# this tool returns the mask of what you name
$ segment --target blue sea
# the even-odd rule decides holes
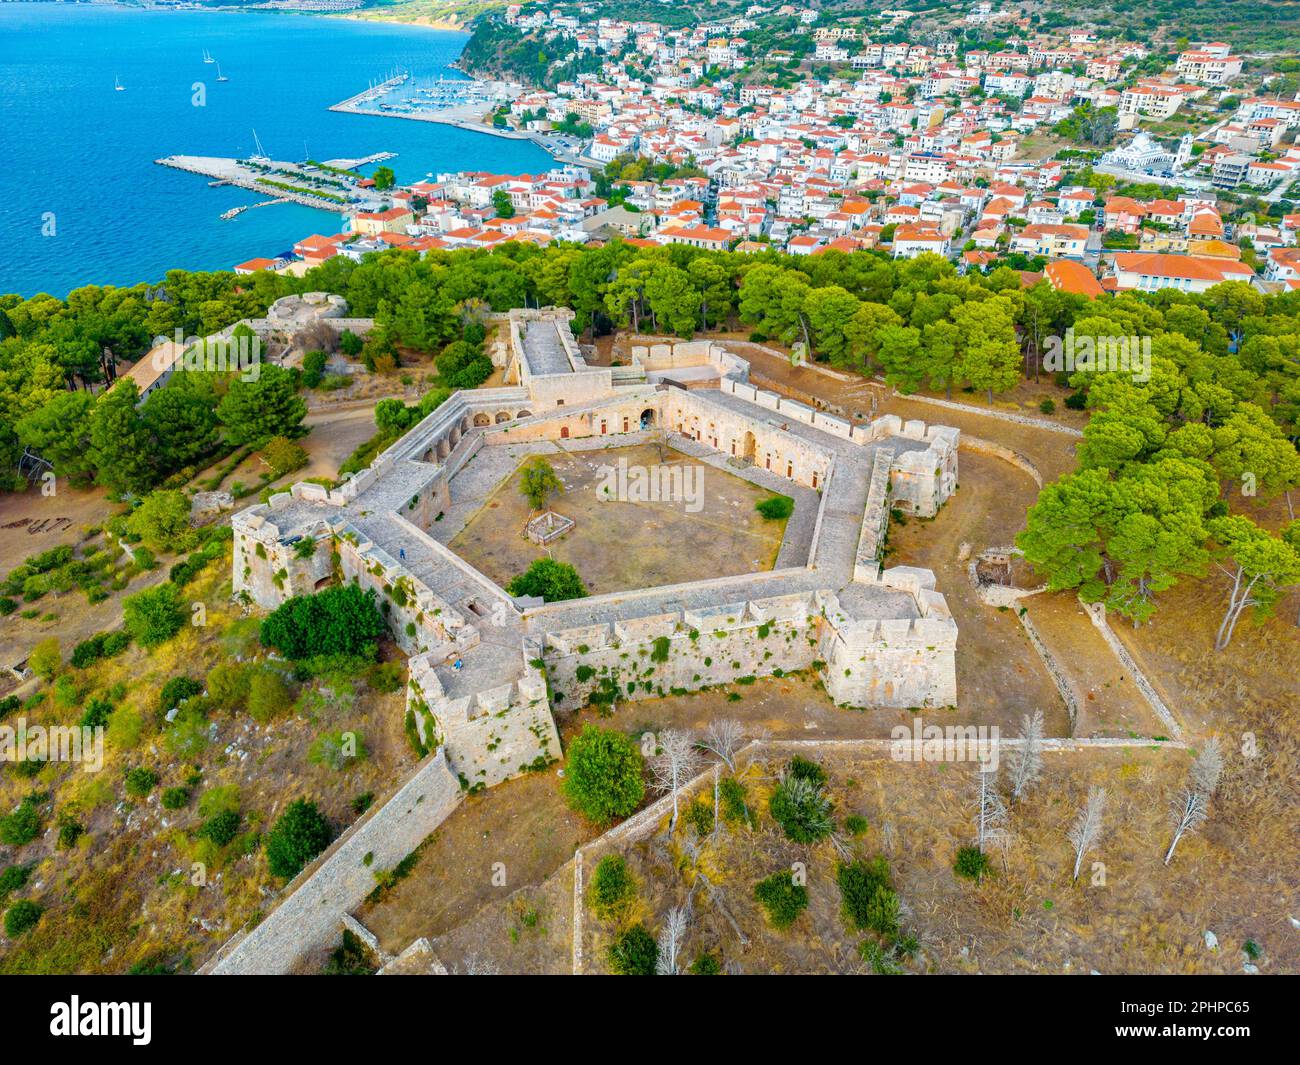
[[[0,4],[0,292],[64,294],[82,284],[157,281],[168,268],[225,269],[254,256],[275,256],[312,232],[337,233],[340,215],[291,204],[258,208],[224,221],[218,216],[231,207],[268,198],[236,188],[209,188],[205,178],[154,165],[166,155],[246,156],[254,151],[253,130],[272,159],[351,159],[389,150],[399,182],[454,168],[533,173],[554,165],[548,155],[534,145],[436,124],[331,112],[326,109],[400,69],[411,72],[414,84],[459,74],[449,69],[468,36],[419,27],[287,14],[140,10],[82,4]],[[217,83],[217,65],[202,62],[205,48],[215,57],[228,81]],[[206,106],[193,106],[198,82],[206,87]]]

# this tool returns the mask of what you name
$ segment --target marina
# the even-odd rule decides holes
[[[211,188],[226,185],[262,193],[272,193],[275,198],[257,203],[237,206],[221,214],[221,219],[230,219],[252,208],[292,202],[305,206],[343,213],[379,207],[382,201],[369,190],[358,187],[359,175],[349,172],[356,167],[384,159],[393,158],[395,153],[384,152],[356,159],[340,159],[322,164],[309,162],[298,163],[272,160],[261,154],[243,160],[234,158],[175,155],[154,160],[157,165],[208,177]]]
[[[403,71],[381,82],[371,84],[365,90],[330,107],[333,112],[442,124],[507,140],[532,142],[561,163],[596,166],[601,164],[577,150],[563,138],[539,132],[496,128],[487,119],[497,107],[515,100],[524,90],[520,84],[512,82],[440,77],[425,85],[411,85],[412,75]]]

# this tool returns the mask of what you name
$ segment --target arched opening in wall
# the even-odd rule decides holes
[[[448,440],[445,438],[436,442],[436,454],[440,460],[446,459],[450,452],[450,446]]]
[[[569,426],[565,425],[560,428],[560,436],[563,440],[569,438],[570,433],[569,430]]]
[[[528,418],[532,416],[530,411],[526,410],[522,410],[516,414],[516,420]]]
[[[448,435],[448,444],[453,448],[458,444],[461,437],[461,430],[458,424],[452,427]]]
[[[742,451],[742,459],[752,464],[756,459],[756,438],[752,431],[746,431],[743,438]]]
[[[330,583],[332,579],[332,575],[327,575],[315,581],[314,588],[315,591],[319,591],[327,587]]]
[[[495,422],[499,424],[510,421],[511,417],[510,413],[506,411],[499,411],[495,416]]]
[[[492,424],[491,416],[486,413],[479,413],[474,415],[473,420],[473,426],[478,427],[485,427]]]
[[[639,420],[641,429],[644,430],[651,428],[655,425],[655,413],[653,409],[646,409],[641,412]]]

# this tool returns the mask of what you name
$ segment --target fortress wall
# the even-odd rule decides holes
[[[438,652],[411,659],[406,703],[426,743],[439,743],[462,789],[473,792],[495,785],[520,774],[544,768],[562,755],[561,744],[547,698],[546,682],[539,668],[526,662],[521,679],[457,699],[448,698],[434,668]],[[429,735],[429,715],[437,735]]]
[[[296,546],[280,543],[282,532],[274,520],[274,511],[271,506],[256,506],[233,517],[232,591],[237,595],[246,592],[257,605],[265,609],[273,609],[292,596],[311,593],[321,581],[331,577],[330,546],[331,527],[322,517],[317,526],[304,531],[316,539],[315,550],[306,558],[297,557]],[[273,499],[288,500],[287,494]]]
[[[287,974],[307,955],[333,945],[340,933],[344,914],[357,907],[375,887],[375,873],[393,868],[439,826],[461,801],[461,790],[441,751],[422,761],[390,799],[351,826],[321,857],[286,886],[279,905],[251,930],[236,936],[200,972],[220,975]]]
[[[880,556],[890,516],[890,466],[894,456],[892,448],[881,448],[875,453],[866,504],[855,556],[854,581],[874,581],[880,569]]]
[[[557,710],[583,707],[591,693],[611,683],[618,684],[617,701],[651,698],[677,691],[694,691],[706,686],[733,682],[738,678],[799,670],[810,666],[815,657],[817,618],[808,595],[796,595],[717,606],[704,611],[678,612],[548,635],[543,654]],[[665,660],[654,661],[658,639],[667,639]]]
[[[663,427],[701,442],[735,458],[750,458],[755,466],[812,488],[824,488],[833,459],[831,451],[764,421],[754,419],[708,400],[708,394],[673,389],[663,393]],[[750,386],[724,380],[723,389],[749,400]],[[811,424],[814,411],[800,405],[780,412],[793,420],[796,413]],[[781,399],[771,393],[755,392],[759,403],[767,396],[775,407]]]

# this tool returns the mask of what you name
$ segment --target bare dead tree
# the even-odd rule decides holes
[[[977,784],[975,808],[976,818],[976,845],[982,853],[989,847],[1003,845],[1007,839],[1007,808],[997,790],[997,769],[977,769]]]
[[[1213,796],[1217,789],[1224,767],[1224,756],[1218,738],[1213,736],[1202,745],[1190,770],[1190,778],[1194,786],[1209,796]]]
[[[745,728],[740,721],[729,719],[716,719],[710,723],[698,746],[715,755],[725,764],[729,772],[735,773],[735,755],[746,743],[748,739]]]
[[[1086,800],[1068,833],[1067,837],[1074,847],[1076,856],[1073,872],[1073,880],[1077,882],[1084,856],[1096,843],[1103,831],[1103,821],[1107,800],[1107,793],[1105,787],[1093,786],[1089,790]]]
[[[652,786],[660,792],[673,795],[673,813],[669,829],[670,833],[677,823],[679,812],[678,791],[699,769],[700,757],[693,738],[688,732],[670,729],[658,734],[658,751],[651,760]]]
[[[1210,801],[1217,788],[1224,766],[1223,754],[1217,739],[1213,737],[1202,746],[1189,771],[1188,781],[1175,800],[1172,807],[1173,837],[1163,863],[1169,865],[1178,844],[1185,835],[1198,829],[1208,817]]]
[[[689,917],[686,907],[674,907],[668,911],[658,938],[658,956],[656,964],[656,975],[680,975],[680,954],[689,925]]]
[[[290,346],[301,351],[319,350],[331,355],[338,350],[340,333],[324,321],[316,321],[307,325],[293,335]]]
[[[1039,709],[1032,713],[1023,715],[1021,721],[1020,746],[1011,750],[1009,757],[1010,768],[1011,798],[1013,802],[1021,798],[1040,776],[1043,762],[1042,753],[1043,746],[1044,716]]]

